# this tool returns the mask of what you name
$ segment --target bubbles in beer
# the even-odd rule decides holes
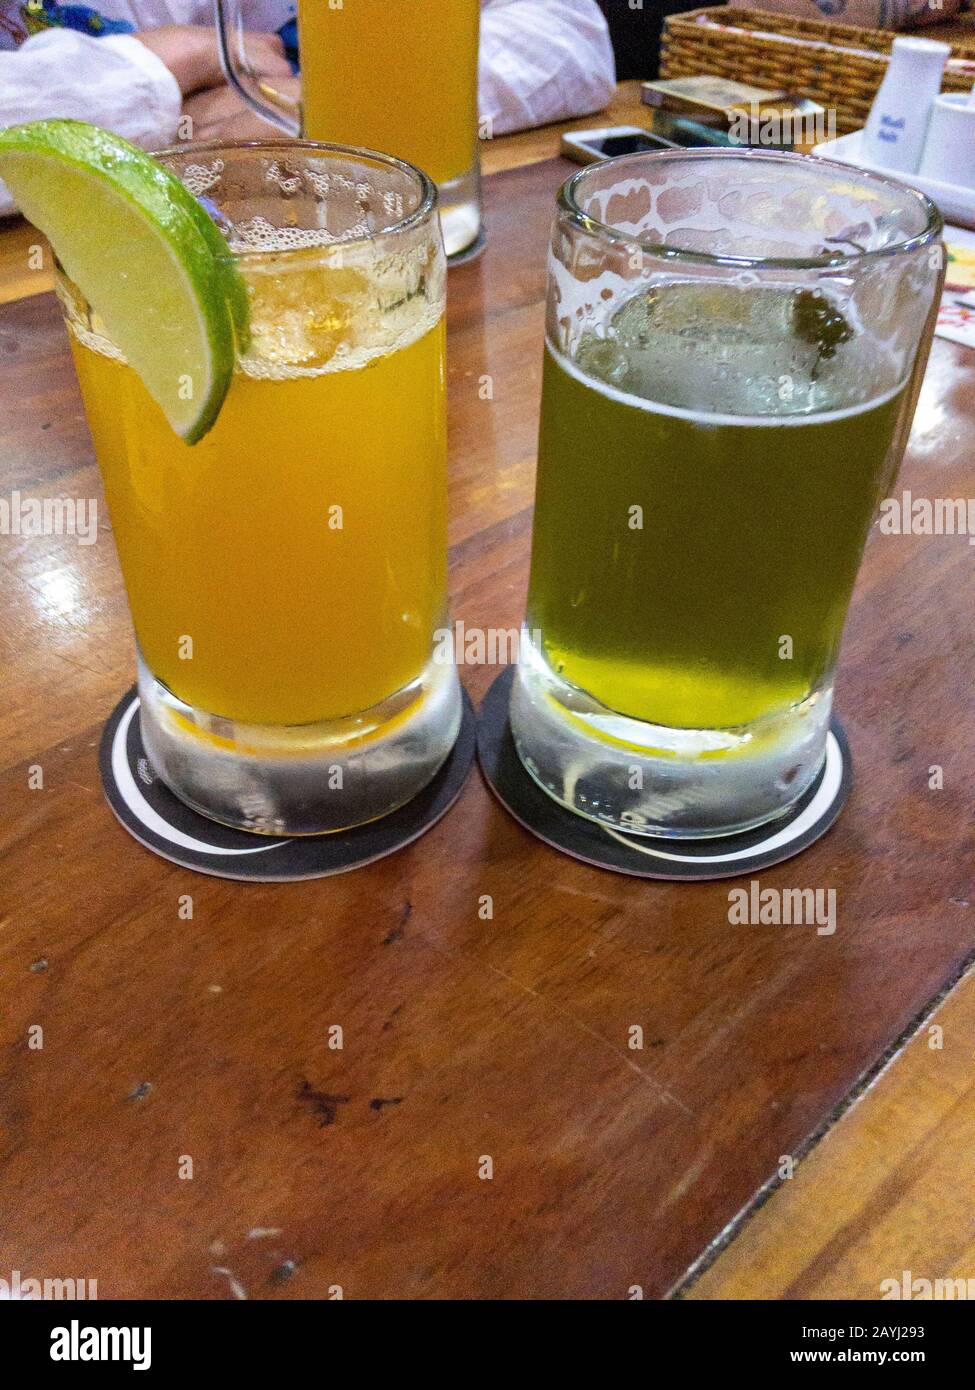
[[[587,375],[635,397],[667,406],[714,414],[783,416],[835,410],[891,388],[883,376],[887,364],[874,344],[866,344],[854,329],[857,319],[852,309],[824,289],[701,278],[657,283],[624,301],[600,334],[586,333],[580,339],[574,362]]]
[[[379,358],[407,347],[431,330],[442,315],[437,282],[444,270],[422,242],[404,253],[377,255],[371,243],[332,247],[319,241],[298,250],[302,229],[273,229],[266,221],[255,245],[236,262],[246,285],[250,304],[251,339],[247,352],[237,361],[238,370],[256,378],[279,379],[358,369]],[[122,362],[124,358],[108,337],[96,315],[88,311],[82,298],[66,280],[59,289],[69,327],[78,339],[94,351]]]
[[[793,416],[845,409],[901,385],[889,356],[875,339],[862,333],[856,308],[823,288],[792,284],[747,284],[703,278],[658,283],[626,299],[601,331],[582,334],[573,360],[583,373],[636,398],[679,409],[737,416]]]

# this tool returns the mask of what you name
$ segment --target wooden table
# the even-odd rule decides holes
[[[727,884],[651,885],[598,871],[550,852],[504,815],[474,774],[452,813],[418,844],[368,869],[336,879],[287,886],[241,885],[193,875],[152,857],[118,827],[102,799],[94,754],[103,720],[132,678],[131,639],[115,552],[107,529],[96,545],[1,536],[2,700],[0,707],[0,1187],[0,1266],[39,1276],[94,1276],[101,1297],[280,1298],[371,1298],[664,1296],[876,1296],[880,1278],[905,1268],[940,1278],[971,1249],[940,1238],[968,1201],[940,1180],[972,1169],[970,1065],[975,1017],[967,984],[942,1003],[944,1048],[927,1048],[928,1013],[970,963],[975,945],[972,862],[972,553],[964,538],[872,538],[851,613],[837,699],[856,754],[856,786],[838,826],[800,859],[760,874],[763,887],[836,887],[840,926],[831,938],[807,928],[730,927]],[[488,247],[483,259],[451,272],[449,313],[452,611],[469,626],[510,627],[522,618],[532,493],[546,243],[553,193],[571,167],[549,159],[486,179]],[[101,495],[55,299],[42,293],[0,308],[0,495]],[[936,341],[902,482],[918,496],[974,496],[975,357]],[[465,667],[464,680],[477,700],[497,672]],[[790,1184],[777,1179],[783,1156],[805,1156]],[[944,766],[944,790],[928,790],[931,765]],[[935,1154],[938,1182],[913,1168]],[[330,1025],[344,1029],[343,1050],[328,1048]],[[632,1024],[644,1029],[643,1050],[627,1047]],[[485,893],[495,904],[490,922],[477,912]]]

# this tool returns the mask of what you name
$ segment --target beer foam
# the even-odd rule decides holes
[[[237,359],[235,373],[262,380],[283,380],[299,378],[312,378],[342,371],[357,371],[368,366],[371,362],[403,350],[422,338],[438,324],[444,312],[438,305],[430,305],[425,313],[415,316],[412,322],[385,337],[381,343],[355,348],[339,347],[327,363],[309,366],[270,362],[259,358],[244,356]],[[84,325],[75,315],[67,319],[68,330],[84,346],[95,353],[127,366],[127,358],[107,337]]]
[[[394,254],[385,254],[370,240],[329,247],[290,247],[278,228],[264,244],[267,249],[245,252],[237,262],[248,287],[251,309],[251,342],[237,363],[241,373],[261,379],[316,376],[326,372],[361,369],[373,360],[405,348],[431,330],[442,317],[444,268],[441,253],[432,254],[428,239]]]
[[[924,230],[926,216],[922,201],[910,192],[895,198],[884,184],[856,178],[830,164],[741,155],[735,160],[723,152],[676,158],[663,162],[629,160],[583,178],[578,194],[584,212],[623,236],[639,237],[671,248],[714,255],[801,260],[812,257],[852,257],[893,247]]]
[[[661,402],[620,390],[599,378],[586,374],[557,348],[547,336],[546,347],[556,364],[578,382],[617,403],[655,414],[665,415],[705,427],[735,426],[740,427],[794,427],[809,424],[821,425],[865,413],[893,400],[907,386],[907,378],[893,388],[861,403],[833,410],[786,414],[749,415],[712,412],[668,405]]]
[[[374,361],[403,350],[429,333],[440,321],[444,310],[438,305],[425,305],[425,312],[412,314],[398,329],[389,326],[381,341],[353,346],[341,344],[327,362],[309,366],[286,362],[275,362],[263,356],[245,354],[238,358],[236,369],[242,374],[258,380],[283,380],[299,378],[312,378],[339,372],[360,370]]]
[[[928,244],[938,234],[924,199],[914,192],[815,160],[729,151],[676,153],[610,161],[577,174],[571,186],[579,209],[602,225],[598,230],[559,218],[550,244],[547,331],[552,341],[575,361],[587,336],[608,334],[611,318],[630,297],[680,280],[712,279],[739,287],[786,287],[835,299],[853,338],[838,344],[818,370],[809,395],[828,398],[835,382],[835,408],[854,404],[854,397],[895,390],[912,368],[918,337],[913,305],[928,302],[941,266]],[[781,370],[801,378],[803,367],[787,364]],[[770,399],[767,406],[778,419],[785,416]],[[910,254],[889,254],[914,241]],[[745,371],[729,357],[729,372]],[[684,408],[695,400],[676,395]]]
[[[427,251],[420,246],[394,256],[378,256],[372,242],[356,242],[359,252],[337,261],[321,241],[304,241],[298,229],[270,228],[267,236],[262,232],[238,263],[249,290],[252,312],[250,348],[235,361],[235,372],[260,380],[311,378],[336,372],[361,370],[371,362],[407,348],[435,328],[444,314],[443,297],[438,287],[445,270],[440,255],[431,267]],[[58,290],[69,331],[85,348],[127,366],[127,359],[111,340],[74,285],[59,276]],[[324,252],[300,265],[275,266],[273,258],[301,247]]]
[[[372,234],[364,218],[341,234],[332,233],[322,228],[281,227],[271,223],[261,216],[255,216],[246,222],[234,224],[228,235],[228,244],[233,252],[245,255],[249,252],[273,254],[296,250],[340,246],[351,241],[358,241]]]

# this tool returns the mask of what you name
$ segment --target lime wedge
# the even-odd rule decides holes
[[[224,238],[210,217],[174,174],[122,138],[87,123],[60,119],[34,122],[0,130],[0,174],[25,216],[47,235],[64,270],[103,320],[108,335],[133,367],[176,431],[187,443],[196,443],[213,425],[229,387],[235,362],[235,340],[246,335],[247,293]]]

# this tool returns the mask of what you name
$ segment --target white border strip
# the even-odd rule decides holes
[[[142,794],[132,774],[127,758],[127,735],[133,718],[141,703],[136,697],[124,713],[113,738],[111,761],[112,774],[119,792],[128,809],[140,824],[163,840],[187,850],[208,855],[229,856],[248,855],[266,852],[290,842],[283,840],[246,849],[235,849],[215,846],[192,837],[170,825],[155,811]]]

